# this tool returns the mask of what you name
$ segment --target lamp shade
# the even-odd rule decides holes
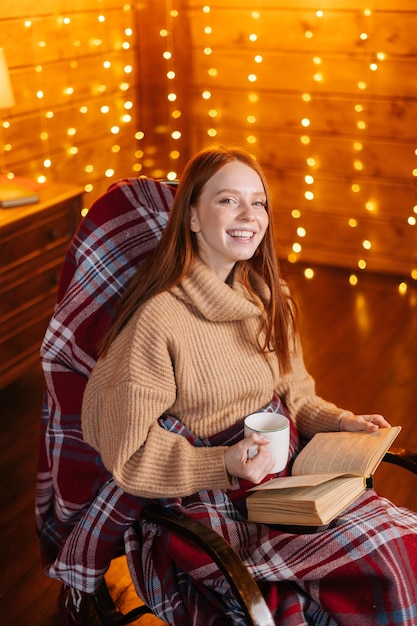
[[[4,49],[0,47],[0,108],[3,109],[10,108],[15,105],[15,101],[12,87],[8,71],[6,59]]]

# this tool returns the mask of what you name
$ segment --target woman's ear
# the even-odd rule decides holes
[[[200,228],[198,216],[196,208],[192,206],[190,206],[190,230],[193,232],[199,232]]]

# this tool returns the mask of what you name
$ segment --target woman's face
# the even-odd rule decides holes
[[[204,185],[197,204],[191,207],[191,230],[196,233],[199,255],[224,282],[237,261],[251,259],[262,240],[270,220],[266,208],[266,195],[261,179],[255,170],[240,161],[236,160],[225,165]]]

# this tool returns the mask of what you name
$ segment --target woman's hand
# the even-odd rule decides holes
[[[260,435],[256,433],[252,434],[235,444],[227,448],[224,455],[227,470],[230,475],[245,479],[255,484],[259,484],[268,474],[272,473],[274,462],[272,455],[268,451],[267,446],[270,442]],[[258,451],[252,458],[248,459],[248,451],[254,444],[258,444]]]
[[[364,415],[347,414],[342,415],[339,424],[339,430],[344,431],[360,431],[373,432],[379,429],[379,428],[390,427],[390,425],[384,417],[378,414]]]

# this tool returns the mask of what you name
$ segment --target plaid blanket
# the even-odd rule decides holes
[[[98,586],[112,559],[124,543],[132,576],[139,594],[164,619],[172,624],[224,624],[226,619],[243,626],[245,621],[223,576],[201,551],[150,524],[136,521],[145,501],[123,492],[105,469],[98,454],[82,441],[80,413],[83,390],[97,357],[97,345],[108,325],[113,308],[127,280],[156,243],[166,222],[174,189],[147,179],[129,179],[116,184],[93,206],[77,232],[65,259],[56,309],[47,331],[41,353],[46,385],[40,446],[37,494],[37,521],[43,564],[46,574],[82,591],[93,592]],[[366,493],[329,526],[308,534],[247,523],[245,517],[245,483],[230,491],[204,491],[189,498],[164,500],[163,505],[199,519],[222,534],[239,553],[251,573],[258,581],[277,623],[289,626],[316,625],[417,626],[417,516],[380,498],[372,491]],[[242,424],[205,442],[198,440],[173,418],[164,418],[160,425],[188,438],[196,445],[227,445],[242,436]],[[284,411],[277,399],[268,409]],[[292,450],[296,448],[298,437],[292,428]]]
[[[404,509],[400,509],[370,490],[349,507],[341,516],[325,527],[310,529],[274,527],[247,522],[245,496],[250,484],[240,481],[238,488],[231,491],[213,490],[199,492],[190,497],[160,500],[163,506],[180,514],[195,518],[218,532],[232,545],[258,583],[273,615],[275,623],[287,626],[395,626],[415,626],[417,622],[417,515]],[[130,570],[138,593],[161,619],[177,626],[223,624],[246,625],[246,619],[222,573],[203,552],[169,531],[162,531],[152,524],[140,521],[126,531],[125,544]],[[231,445],[243,436],[243,422],[205,441],[199,440],[174,418],[168,417],[160,421],[164,427],[185,437],[194,445]],[[297,453],[298,435],[292,423],[290,454],[292,460]],[[277,398],[265,410],[286,413]]]
[[[81,429],[80,416],[83,392],[90,373],[97,359],[97,347],[107,328],[116,303],[138,264],[144,260],[155,246],[166,224],[175,190],[168,186],[149,179],[125,179],[111,186],[107,192],[92,205],[88,214],[81,223],[68,249],[62,269],[56,306],[41,348],[41,359],[45,380],[45,391],[40,438],[36,501],[37,528],[40,538],[42,562],[47,574],[55,576],[53,563],[61,558],[65,569],[65,555],[58,556],[75,525],[84,522],[91,503],[97,498],[107,499],[112,491],[117,492],[117,488],[102,464],[99,454],[83,441]],[[93,575],[94,582],[79,583],[79,588],[91,591],[97,584]]]

